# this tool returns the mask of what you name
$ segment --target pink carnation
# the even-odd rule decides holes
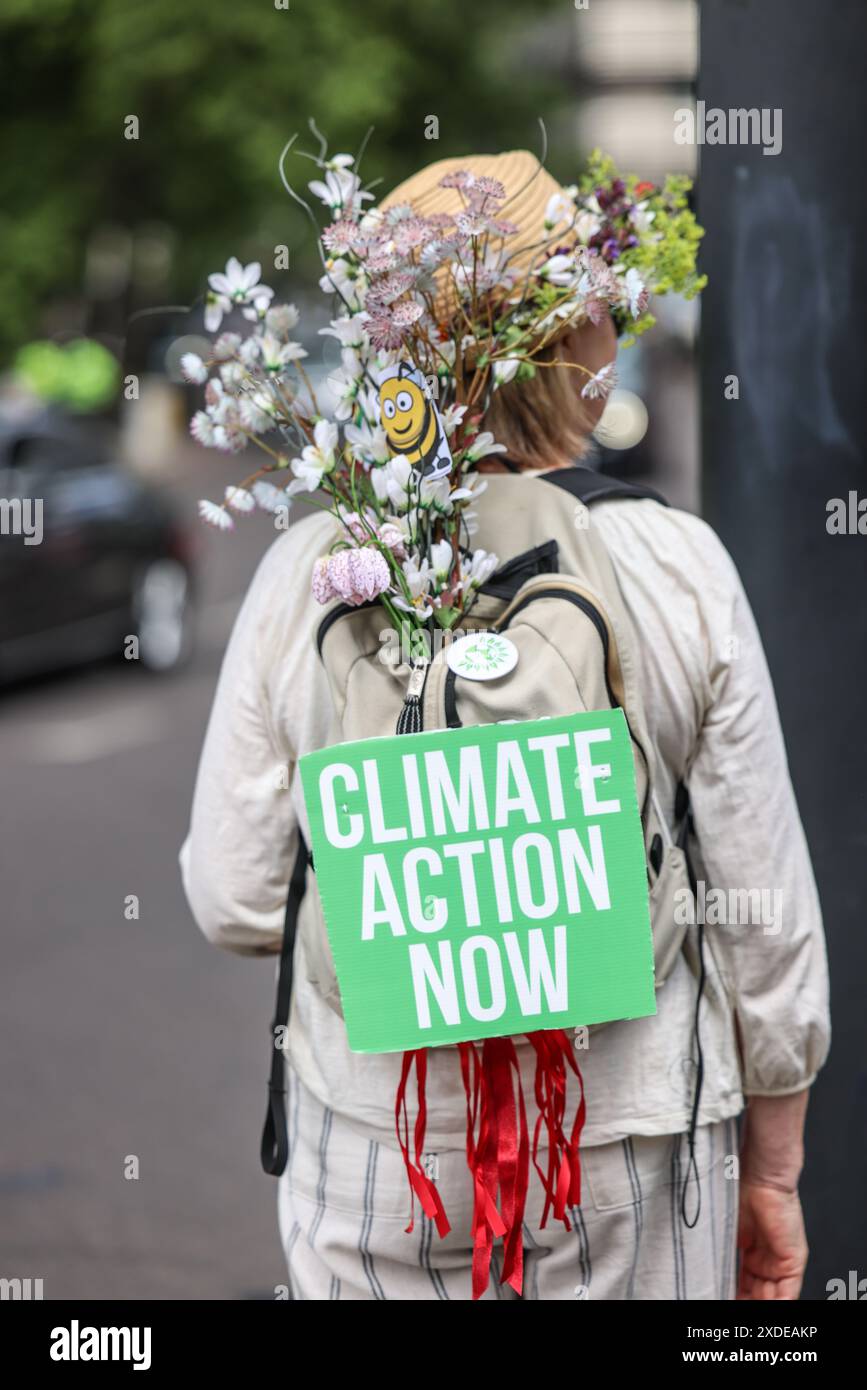
[[[344,549],[331,556],[328,562],[328,578],[335,591],[349,604],[357,606],[375,597],[390,586],[390,572],[388,564],[383,556],[377,549],[368,546],[358,549]]]

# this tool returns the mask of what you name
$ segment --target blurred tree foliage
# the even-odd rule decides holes
[[[548,78],[522,70],[521,34],[555,8],[552,0],[289,0],[287,9],[259,0],[4,0],[0,21],[0,98],[7,147],[0,165],[0,303],[0,350],[6,360],[12,348],[40,330],[40,306],[64,292],[79,293],[88,234],[106,224],[129,228],[161,222],[177,235],[169,291],[185,301],[199,293],[206,273],[234,254],[272,266],[274,245],[288,244],[294,265],[313,267],[310,227],[280,185],[276,161],[287,138],[297,129],[301,148],[316,148],[305,123],[313,115],[334,150],[355,151],[368,125],[376,126],[362,171],[383,176],[383,191],[424,162],[462,152],[540,145],[536,116],[553,119],[563,95]],[[289,177],[301,189],[316,172],[309,162],[290,156]],[[125,139],[125,120],[138,117],[139,139]],[[439,120],[439,140],[424,138],[429,115]]]

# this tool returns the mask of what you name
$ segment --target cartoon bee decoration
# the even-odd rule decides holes
[[[420,371],[406,361],[387,369],[379,377],[379,397],[380,417],[390,448],[420,470],[422,478],[433,480],[450,473],[453,461],[439,412],[428,394],[426,382]]]

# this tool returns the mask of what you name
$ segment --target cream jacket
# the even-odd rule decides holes
[[[809,1087],[827,1057],[830,1034],[825,944],[815,882],[788,771],[773,689],[754,619],[733,563],[714,532],[701,519],[650,500],[617,500],[594,504],[590,520],[608,547],[635,632],[646,716],[658,756],[657,794],[671,824],[677,780],[688,780],[700,842],[708,978],[700,1014],[705,1073],[699,1123],[711,1123],[739,1113],[748,1095],[783,1095]],[[251,583],[226,651],[201,758],[188,836],[181,851],[182,881],[201,931],[215,944],[246,955],[279,953],[286,896],[300,828],[310,842],[297,768],[298,757],[339,738],[314,638],[322,612],[309,593],[312,563],[332,542],[334,521],[319,511],[294,525],[271,546]],[[689,1127],[695,1069],[693,1034],[697,973],[696,932],[693,928],[677,965],[657,996],[656,1016],[608,1025],[576,1051],[586,1093],[587,1117],[582,1143],[593,1146],[624,1137],[682,1132]],[[291,1063],[311,1091],[373,1138],[394,1143],[394,1098],[401,1056],[351,1054],[342,1021],[307,978],[302,940],[298,943],[288,1050]],[[455,1048],[431,1049],[427,1149],[462,1148],[466,1110]],[[494,474],[479,504],[478,543],[496,551],[506,509],[529,504],[541,480]],[[532,1114],[532,1073],[523,1085]],[[260,1020],[263,1048],[270,1020]]]

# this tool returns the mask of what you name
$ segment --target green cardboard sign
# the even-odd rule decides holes
[[[621,709],[517,723],[505,723],[351,742],[317,751],[300,760],[316,873],[352,1051],[365,1053],[389,1052],[655,1014],[653,957],[644,849],[630,737]]]

